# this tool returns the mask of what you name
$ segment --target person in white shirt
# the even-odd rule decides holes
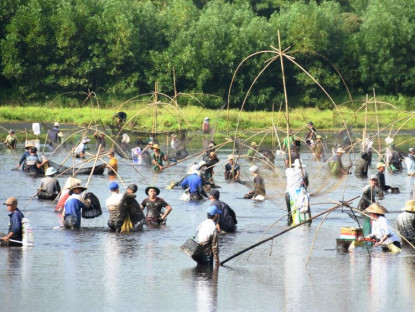
[[[287,224],[289,227],[292,223],[291,201],[291,197],[293,197],[296,190],[302,187],[307,188],[309,184],[308,175],[304,168],[306,167],[300,159],[296,159],[293,164],[293,168],[287,168],[286,171],[287,184],[285,196],[288,216],[287,220]]]
[[[197,230],[197,235],[196,240],[199,244],[203,246],[205,255],[199,263],[206,264],[212,264],[214,258],[216,266],[219,265],[219,249],[218,232],[216,222],[219,216],[223,212],[213,205],[208,207],[207,212],[207,219],[200,224]]]
[[[125,207],[121,203],[123,198],[123,194],[119,194],[119,185],[115,182],[110,182],[109,188],[111,195],[106,201],[106,206],[109,212],[109,216],[108,225],[111,231],[120,232],[125,218]]]
[[[364,210],[369,214],[372,219],[372,224],[371,233],[365,239],[376,239],[374,246],[381,246],[384,251],[400,252],[401,244],[399,236],[395,234],[390,225],[384,214],[388,212],[384,207],[376,203],[374,203]]]

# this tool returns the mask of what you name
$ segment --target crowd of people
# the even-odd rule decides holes
[[[181,187],[188,195],[188,200],[197,201],[206,198],[211,201],[207,211],[207,219],[201,223],[197,230],[196,240],[203,248],[205,254],[202,263],[219,263],[219,234],[235,232],[237,228],[237,219],[235,211],[227,204],[220,200],[220,194],[214,182],[214,176],[220,162],[217,156],[215,141],[210,141],[203,153],[203,160],[192,165],[186,175],[177,182],[173,182],[168,188]],[[160,188],[151,185],[145,189],[146,198],[140,203],[136,200],[137,185],[133,184],[129,185],[124,193],[120,193],[120,187],[114,180],[118,173],[118,164],[114,150],[108,150],[106,154],[109,159],[105,166],[112,181],[108,187],[110,195],[104,203],[109,212],[108,229],[114,232],[140,231],[144,226],[164,226],[173,208],[160,196]],[[407,157],[403,157],[394,144],[389,143],[384,162],[380,162],[376,165],[377,173],[370,176],[369,185],[365,186],[358,204],[358,209],[365,213],[370,221],[370,232],[363,240],[375,241],[375,245],[394,252],[401,248],[400,236],[395,234],[384,215],[388,211],[375,200],[393,188],[386,184],[384,172],[386,168],[390,170],[402,170],[401,161],[405,160],[409,176],[415,175],[415,149],[411,148]],[[79,229],[81,225],[82,211],[90,209],[94,204],[86,194],[87,186],[82,186],[76,177],[69,177],[62,189],[56,176],[58,170],[48,166],[48,159],[37,156],[37,147],[27,144],[24,152],[17,166],[36,176],[43,175],[38,191],[39,198],[48,199],[59,198],[55,211],[62,213],[62,224],[65,229]],[[308,191],[309,179],[305,164],[301,159],[301,139],[290,130],[281,144],[285,167],[286,186],[285,197],[287,213],[287,225],[292,226],[308,220],[311,216]],[[272,151],[260,150],[256,142],[251,142],[245,157],[251,164],[249,171],[253,178],[252,187],[244,198],[259,201],[266,200],[265,181],[256,162],[261,159],[273,164],[275,156]],[[10,224],[9,233],[1,238],[3,242],[21,241],[23,215],[17,207],[17,198],[9,197],[5,203],[10,213]],[[415,242],[415,199],[405,204],[405,210],[398,218],[398,227],[401,234],[411,243]],[[329,156],[313,123],[309,122],[307,126],[308,132],[303,140],[310,149],[315,160],[319,161]],[[165,162],[169,159],[161,150],[160,145],[151,139],[140,153],[148,153],[154,171],[161,172],[166,169]],[[351,173],[352,165],[344,166],[342,159],[347,147],[338,146],[329,161],[329,171],[338,178]],[[238,161],[239,155],[229,154],[223,170],[225,179],[228,183],[241,183],[241,167]],[[371,161],[371,140],[365,140],[354,173],[360,177],[367,177]],[[56,147],[63,136],[58,123],[48,132],[48,138],[51,145]],[[88,137],[82,137],[73,150],[77,157],[84,158],[90,141]],[[106,145],[105,134],[95,131],[94,136],[100,153],[105,153]],[[10,130],[5,142],[11,148],[17,147],[14,131]],[[183,152],[176,135],[172,135],[171,147],[179,154]],[[120,124],[126,122],[126,115],[116,115]],[[210,123],[208,117],[204,123]]]

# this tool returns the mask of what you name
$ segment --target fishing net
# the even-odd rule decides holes
[[[91,203],[91,206],[87,208],[82,209],[82,218],[89,219],[95,218],[101,215],[102,213],[102,211],[100,203],[97,197],[92,193],[86,193],[85,198],[87,200],[89,199]]]

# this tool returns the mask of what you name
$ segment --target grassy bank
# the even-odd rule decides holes
[[[270,127],[274,124],[281,127],[286,126],[285,114],[260,111],[252,112],[240,112],[236,110],[211,110],[193,106],[186,106],[179,111],[166,105],[158,106],[156,112],[153,107],[145,105],[138,105],[129,108],[123,109],[134,124],[137,129],[149,131],[153,128],[154,115],[157,115],[156,131],[165,131],[186,128],[192,130],[200,129],[205,116],[210,117],[212,126],[217,131],[234,131],[238,125],[239,130],[259,130]],[[356,113],[352,110],[342,108],[340,113],[335,110],[321,110],[307,108],[309,109],[294,109],[290,111],[290,124],[293,129],[304,129],[307,121],[313,121],[317,129],[324,130],[337,130],[343,127],[344,122],[356,129],[363,129],[366,119],[368,130],[377,130],[377,121],[381,128],[394,129],[411,130],[415,129],[415,120],[406,118],[415,115],[395,110],[379,110],[377,116],[373,110],[368,111],[366,118],[363,111]],[[2,106],[0,110],[0,123],[17,122],[38,122],[42,121],[50,124],[57,121],[63,124],[88,125],[90,123],[101,123],[108,124],[113,122],[113,116],[116,111],[109,109],[94,109],[90,107],[78,108],[63,107],[55,108],[49,108],[33,106],[24,107]]]

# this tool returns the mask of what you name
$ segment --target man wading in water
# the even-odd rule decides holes
[[[148,198],[144,199],[141,204],[141,210],[147,209],[146,218],[146,224],[155,225],[160,225],[166,223],[166,219],[172,209],[171,207],[164,199],[157,197],[160,193],[160,189],[154,186],[150,186],[145,189],[145,194],[148,195]],[[166,210],[163,212],[163,208]]]

